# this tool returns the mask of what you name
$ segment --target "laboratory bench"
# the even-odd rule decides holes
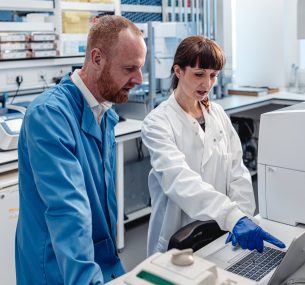
[[[146,215],[151,213],[149,206],[134,212],[126,216],[124,212],[124,164],[124,143],[130,140],[140,138],[141,134],[141,127],[142,121],[138,120],[128,119],[127,120],[119,123],[115,128],[115,132],[117,153],[116,174],[116,192],[118,209],[117,232],[117,248],[120,250],[124,248],[124,225],[125,221],[129,222]]]
[[[255,218],[257,223],[267,231],[277,237],[285,243],[287,250],[294,239],[305,232],[305,225],[292,226],[265,219],[258,215]],[[209,260],[210,255],[224,248],[227,235],[226,233],[198,250],[194,254],[195,258],[201,258]],[[250,279],[239,279],[238,275],[235,275],[232,281],[232,275],[227,276],[227,271],[223,271],[219,266],[216,270],[218,277],[217,282],[210,281],[203,284],[267,284],[268,279],[263,282],[255,282]],[[126,284],[126,280],[130,280],[128,276],[137,276],[137,272],[144,270],[144,271],[153,268],[153,266],[148,267],[146,262],[150,259],[146,259],[146,260],[137,265],[135,269],[106,284],[117,285],[121,285]],[[176,268],[171,268],[171,261],[163,259],[162,263],[158,265],[160,272],[151,271],[165,279],[167,272],[163,269],[168,267],[168,271],[175,272]],[[182,273],[182,275],[186,274],[188,270],[196,270],[197,274],[196,277],[198,277],[198,268],[192,265],[192,268],[187,269],[187,266],[179,267],[179,269]],[[151,261],[152,265],[157,264],[157,255]],[[233,256],[236,252],[233,248],[232,253],[225,251],[228,255]],[[139,277],[138,282],[132,283],[133,284],[142,284]],[[227,277],[231,277],[229,281],[223,279],[227,279]],[[196,276],[192,273],[192,277]],[[193,277],[191,281],[195,281]],[[202,266],[202,263],[198,263]],[[173,284],[172,282],[167,284]],[[266,243],[267,247],[268,243]]]
[[[124,249],[124,223],[128,222],[148,214],[150,213],[150,207],[148,206],[138,211],[129,214],[127,218],[124,214],[124,143],[134,139],[140,138],[141,134],[141,121],[137,120],[127,119],[127,120],[119,123],[115,128],[115,133],[117,145],[117,170],[116,175],[117,179],[116,186],[116,190],[118,210],[118,218],[117,227],[118,231],[117,238],[117,245],[119,250]],[[264,106],[268,109],[268,105],[274,104],[281,105],[290,105],[305,101],[305,94],[296,94],[283,91],[278,93],[262,96],[251,96],[231,95],[222,99],[215,100],[214,102],[216,102],[222,106],[228,115],[232,115],[241,112],[252,110]],[[17,150],[0,152],[0,174],[10,171],[16,170],[16,174],[17,176],[18,161]]]
[[[0,236],[1,252],[6,256],[5,260],[0,260],[1,271],[6,273],[8,277],[13,278],[14,274],[14,237],[15,230],[18,213],[18,159],[17,150],[0,152],[0,211],[1,215],[0,223],[0,227],[6,229],[5,234]],[[117,233],[117,246],[119,250],[124,249],[124,224],[126,223],[126,216],[124,213],[124,168],[125,164],[124,153],[124,144],[129,141],[140,138],[142,120],[137,120],[128,119],[119,123],[115,128],[115,133],[117,145],[116,193],[117,197],[118,212]],[[305,101],[305,94],[297,94],[284,92],[276,93],[259,97],[249,96],[233,95],[214,101],[222,106],[229,116],[238,114],[238,113],[247,115],[256,109],[260,111],[266,112],[273,108],[280,108],[283,106],[291,105]],[[151,209],[148,205],[141,210],[128,214],[127,221],[131,221],[145,215],[149,214]],[[278,234],[275,230],[274,234]]]
[[[228,115],[231,115],[240,112],[246,111],[260,107],[267,106],[272,104],[285,105],[291,105],[305,101],[305,94],[290,93],[285,91],[280,92],[266,95],[262,96],[254,96],[232,95],[228,96],[221,99],[215,100],[214,101],[222,106]]]

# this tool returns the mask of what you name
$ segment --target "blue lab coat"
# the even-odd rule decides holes
[[[54,285],[61,284],[72,285],[101,284],[123,274],[124,270],[117,254],[116,241],[116,231],[117,209],[115,193],[115,173],[116,167],[114,127],[118,121],[118,116],[111,108],[104,114],[100,127],[97,123],[89,106],[79,90],[67,74],[58,85],[39,96],[32,102],[26,113],[20,134],[18,151],[19,159],[19,175],[20,209],[16,235],[16,273],[18,285],[29,284],[50,284]]]

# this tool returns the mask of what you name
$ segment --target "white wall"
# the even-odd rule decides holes
[[[284,87],[288,85],[291,64],[294,63],[298,64],[297,17],[297,0],[234,0],[233,11],[233,27],[235,27],[235,38],[233,54],[235,55],[233,65],[235,69],[234,73],[235,77],[235,83],[239,85],[264,86]]]

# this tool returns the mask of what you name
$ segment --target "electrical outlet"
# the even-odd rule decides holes
[[[39,74],[38,72],[38,81],[41,82],[46,82],[47,80],[47,73],[40,72]]]

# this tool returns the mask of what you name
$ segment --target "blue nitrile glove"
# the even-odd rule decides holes
[[[238,244],[244,249],[254,250],[255,248],[259,253],[263,252],[264,244],[264,240],[280,248],[285,248],[285,244],[264,230],[247,217],[242,217],[236,224],[233,229],[232,233],[229,234],[226,240],[226,243],[232,242],[232,245],[235,246]]]

